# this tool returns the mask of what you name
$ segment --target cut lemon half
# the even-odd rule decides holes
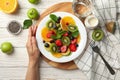
[[[15,12],[17,8],[18,4],[18,1],[16,0],[0,0],[0,10],[6,13],[10,13],[8,14]]]

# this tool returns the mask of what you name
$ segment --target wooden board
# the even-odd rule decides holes
[[[54,5],[50,7],[46,10],[40,15],[40,19],[38,20],[37,25],[39,24],[42,19],[46,16],[51,13],[60,11],[64,12],[68,12],[73,14],[72,7],[72,3],[70,2],[62,2],[64,3],[59,3]],[[45,61],[52,66],[57,68],[70,70],[75,69],[77,69],[77,67],[73,61],[65,63],[57,63],[50,60],[46,58],[42,55],[43,60]]]

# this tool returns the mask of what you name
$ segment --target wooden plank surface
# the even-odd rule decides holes
[[[22,24],[25,19],[28,19],[26,14],[28,9],[34,7],[41,13],[45,10],[50,6],[57,3],[65,1],[71,1],[69,0],[41,0],[41,3],[37,5],[30,4],[27,0],[18,0],[19,2],[20,7],[19,8],[18,13],[14,14],[15,15],[10,15],[0,12],[0,44],[5,41],[8,41],[12,43],[15,48],[15,50],[13,54],[8,56],[9,55],[6,55],[0,51],[0,80],[24,80],[27,68],[28,60],[27,52],[25,46],[27,38],[28,32],[28,30],[24,30],[20,35],[16,36],[9,34],[6,28],[8,24],[11,20],[16,20]],[[71,70],[69,71],[57,69],[50,66],[45,62],[43,61],[41,61],[40,68],[40,72],[41,80],[86,80],[86,77],[78,70]]]

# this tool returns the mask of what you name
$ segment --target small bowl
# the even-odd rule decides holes
[[[7,27],[8,32],[12,34],[17,35],[22,31],[22,27],[19,23],[19,22],[13,20],[13,21],[10,22]],[[12,30],[11,32],[12,28],[10,30],[10,25],[14,25],[13,24],[10,23],[14,23],[15,26],[16,25],[19,27],[17,31],[13,32]],[[16,28],[18,27],[13,27]]]
[[[99,23],[99,21],[97,17],[93,15],[89,15],[91,16],[86,17],[85,22],[84,22],[86,27],[90,29],[93,29],[97,27]]]

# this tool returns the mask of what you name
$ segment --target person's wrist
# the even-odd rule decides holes
[[[39,67],[39,61],[29,61],[29,67]]]

